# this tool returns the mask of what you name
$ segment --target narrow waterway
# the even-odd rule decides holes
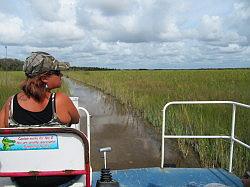
[[[143,167],[153,167],[160,166],[161,154],[161,141],[159,133],[157,134],[154,129],[150,128],[150,125],[140,118],[134,116],[132,112],[127,110],[113,97],[105,94],[100,91],[68,79],[67,80],[72,97],[73,96],[79,97],[79,106],[86,108],[91,115],[91,163],[94,171],[99,170],[103,167],[103,160],[102,156],[99,152],[99,148],[112,146],[112,151],[108,155],[108,159],[107,164],[109,168],[114,169],[136,168]],[[174,164],[178,167],[194,167],[198,166],[198,161],[193,156],[186,159],[183,158],[174,140],[165,140],[165,163]],[[81,117],[81,129],[85,132],[86,122],[86,117]],[[80,116],[84,116],[83,112]]]

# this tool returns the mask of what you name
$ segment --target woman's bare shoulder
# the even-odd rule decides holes
[[[62,92],[57,92],[56,95],[56,100],[59,102],[66,102],[71,101],[69,97],[69,96]]]
[[[66,94],[62,92],[56,92],[56,97],[63,98],[68,98],[70,97]]]

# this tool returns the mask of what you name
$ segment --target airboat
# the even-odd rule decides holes
[[[71,97],[72,100],[77,108],[85,112],[87,121],[87,131],[86,135],[80,131],[80,124],[74,124],[70,127],[31,127],[9,128],[0,129],[0,186],[6,187],[23,186],[36,186],[83,187],[119,187],[164,187],[168,186],[181,187],[181,186],[194,187],[207,186],[205,187],[216,186],[220,187],[229,186],[239,187],[244,185],[241,179],[232,173],[233,164],[234,146],[235,142],[249,149],[249,145],[236,138],[234,134],[235,130],[235,116],[237,107],[250,108],[250,105],[240,103],[231,101],[185,101],[171,102],[166,104],[163,109],[161,158],[159,167],[147,168],[138,168],[115,170],[110,171],[108,167],[107,158],[107,153],[111,151],[111,147],[100,148],[100,152],[104,155],[104,165],[102,170],[98,172],[92,172],[91,165],[90,150],[90,113],[84,108],[78,106],[78,97]],[[166,112],[170,105],[184,105],[205,104],[223,104],[232,105],[232,121],[231,134],[227,135],[213,136],[166,135]],[[230,141],[230,153],[229,166],[227,169],[219,168],[172,168],[164,167],[164,152],[165,146],[164,142],[166,138],[194,138],[198,139],[205,138],[213,139],[217,138],[222,139],[226,139]]]

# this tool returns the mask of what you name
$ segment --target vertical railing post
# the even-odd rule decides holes
[[[165,145],[164,144],[165,140],[164,142],[165,138],[164,140],[165,130],[165,118],[166,118],[165,114],[166,116],[165,111],[165,107],[164,107],[163,111],[163,115],[162,130],[162,145],[161,152],[162,150],[161,157],[161,168],[163,168],[164,164],[164,147]]]
[[[233,137],[234,139],[235,127],[235,122],[236,110],[236,106],[237,105],[233,104],[232,119],[231,135],[231,139],[230,150],[230,157],[229,168],[229,172],[232,172],[232,165],[233,159],[234,145],[234,141]]]
[[[88,111],[84,108],[82,107],[78,107],[79,110],[83,110],[85,112],[87,119],[87,130],[86,128],[87,132],[87,137],[89,141],[90,144],[90,137],[91,139],[90,134],[90,115]]]
[[[86,109],[82,107],[78,107],[79,110],[83,110],[85,112],[87,119],[87,127],[86,132],[87,130],[87,135],[89,146],[89,151],[88,153],[90,159],[90,150],[91,152],[90,145],[90,141],[91,137],[90,132],[90,115],[87,109]],[[91,184],[87,185],[89,184],[87,182],[91,180],[90,178],[92,177],[88,175],[90,174],[87,174],[86,177],[86,187],[89,187],[87,186],[91,187]]]
[[[77,97],[70,97],[70,98],[72,101],[75,107],[78,109],[79,103],[79,98]],[[71,127],[76,129],[80,131],[80,122],[76,124],[72,124]]]

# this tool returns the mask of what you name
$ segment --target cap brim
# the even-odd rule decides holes
[[[59,62],[58,60],[58,69],[63,71],[64,70],[69,70],[70,66],[70,64],[66,62]]]

